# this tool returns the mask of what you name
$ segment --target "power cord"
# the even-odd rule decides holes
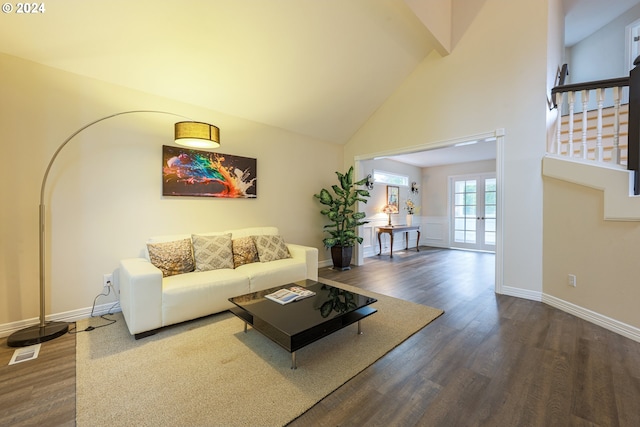
[[[110,296],[112,288],[115,295],[115,290],[112,285],[111,281],[107,281],[107,293],[101,293],[96,296],[93,303],[91,312],[90,317],[99,317],[110,323],[94,326],[89,326],[82,330],[76,330],[75,327],[69,330],[69,334],[76,334],[82,332],[89,332],[99,328],[109,326],[117,322],[117,320],[104,317],[109,315],[113,315],[112,310],[119,305],[119,301],[116,301],[109,309],[106,313],[98,316],[94,314],[95,310],[96,303],[99,297],[104,296]]]

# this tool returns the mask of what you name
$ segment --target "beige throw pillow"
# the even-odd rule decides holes
[[[227,268],[234,268],[233,259],[231,233],[220,235],[192,235],[193,246],[195,259],[195,267],[196,271],[206,271]]]
[[[164,277],[190,272],[194,270],[194,260],[192,250],[191,240],[188,239],[157,243],[148,243],[147,246],[151,263],[162,271]]]
[[[259,261],[257,249],[255,245],[252,237],[248,236],[232,240],[234,269],[242,265],[257,262]]]
[[[276,235],[258,235],[252,237],[256,246],[260,262],[267,262],[281,259],[292,258],[282,236]]]

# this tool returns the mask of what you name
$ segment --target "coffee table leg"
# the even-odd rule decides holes
[[[362,335],[363,333],[361,329],[361,322],[359,321],[357,322],[358,328],[357,333],[358,335]]]
[[[292,352],[291,354],[292,358],[292,362],[291,369],[297,369],[296,356],[296,352]]]
[[[247,333],[247,327],[248,323],[246,321],[244,324],[244,333]]]

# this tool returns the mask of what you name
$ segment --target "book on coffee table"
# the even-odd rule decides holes
[[[315,292],[298,286],[294,286],[290,288],[284,288],[272,293],[264,296],[268,299],[284,305],[294,301],[297,301],[309,297],[314,296]]]

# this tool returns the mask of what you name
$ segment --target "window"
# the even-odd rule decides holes
[[[391,185],[409,186],[409,176],[400,175],[378,170],[374,170],[373,175],[375,184],[376,183]]]

